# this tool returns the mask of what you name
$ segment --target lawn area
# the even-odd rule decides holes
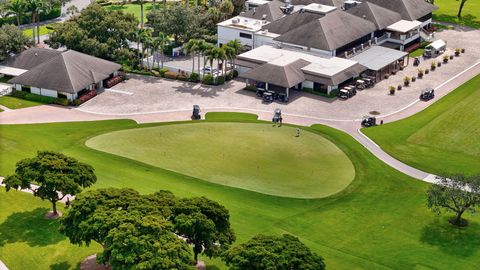
[[[92,148],[143,162],[155,166],[215,183],[278,196],[301,198],[315,198],[326,197],[341,191],[350,184],[355,175],[353,165],[346,155],[330,141],[316,134],[306,131],[299,137],[295,137],[295,128],[286,126],[279,128],[268,125],[252,123],[215,123],[211,122],[200,125],[180,124],[112,132],[95,137],[87,141],[86,145]]]
[[[69,244],[69,240],[58,232],[59,224],[57,220],[44,220],[43,215],[49,210],[50,204],[23,192],[12,191],[7,193],[4,188],[0,188],[0,259],[11,269],[76,269],[79,262],[79,258],[88,256],[99,251],[99,245],[94,244],[89,247],[80,247]]]
[[[419,57],[423,55],[424,50],[423,48],[419,48],[413,51],[408,55],[411,57]]]
[[[445,0],[435,0],[434,4],[440,8],[434,12],[433,17],[434,20],[448,22],[468,26],[473,28],[480,29],[480,1],[476,0],[470,0],[466,1],[465,5],[462,12],[462,19],[458,20],[457,15],[458,11],[461,1]]]
[[[40,35],[45,35],[50,33],[54,31],[51,29],[46,28],[51,25],[49,24],[45,24],[47,25],[41,25],[40,28]],[[30,28],[23,30],[24,35],[31,38],[32,36],[32,29]]]
[[[43,103],[34,101],[31,101],[14,97],[10,96],[1,96],[0,99],[0,105],[2,105],[8,108],[13,109],[17,109],[31,107],[41,105],[43,105]]]
[[[123,5],[114,5],[106,6],[105,8],[110,11],[123,11],[124,13],[128,13],[132,14],[139,20],[140,20],[141,14],[141,5],[139,4],[127,4]],[[155,8],[162,8],[163,6],[164,5],[160,3],[156,4],[156,6],[152,3],[148,3],[144,4],[144,22],[146,23],[147,21],[146,16],[148,12]]]
[[[452,228],[446,220],[447,215],[437,216],[426,208],[425,192],[428,185],[405,176],[378,160],[347,134],[318,124],[301,132],[302,136],[308,131],[329,140],[345,153],[352,163],[356,172],[354,181],[340,193],[321,199],[297,199],[272,196],[218,184],[153,166],[137,161],[92,149],[86,146],[85,142],[101,134],[121,130],[175,125],[177,123],[139,125],[132,121],[118,120],[112,121],[18,125],[0,125],[1,136],[0,145],[1,152],[0,175],[7,175],[13,172],[15,163],[20,159],[33,156],[38,149],[46,149],[59,151],[93,165],[99,180],[93,188],[108,187],[132,187],[143,193],[150,193],[163,189],[172,190],[177,196],[205,196],[226,206],[231,212],[231,222],[240,243],[259,233],[270,234],[290,233],[297,236],[316,252],[323,256],[329,269],[477,269],[480,262],[480,216],[466,215],[472,225],[463,229]],[[0,249],[0,258],[6,261],[11,270],[30,269],[47,269],[52,262],[60,264],[72,255],[71,261],[80,262],[86,255],[81,252],[68,252],[63,249],[44,255],[39,247],[26,250],[13,248],[7,255]],[[9,212],[14,212],[17,202],[6,201],[0,193],[1,213],[9,217]],[[25,258],[43,255],[44,260],[50,262],[40,266],[24,264]],[[205,125],[213,121],[200,121],[189,124],[193,128],[188,132],[194,136]],[[227,269],[220,260],[207,260],[211,270]],[[32,211],[39,207],[40,200],[36,199],[25,208],[17,211]],[[16,227],[13,223],[0,222],[0,228]],[[46,237],[61,237],[57,234],[42,232],[37,233]],[[260,126],[271,128],[271,123],[256,122]],[[29,228],[21,227],[19,234],[26,233]],[[19,261],[7,259],[15,256]],[[287,129],[286,125],[278,129]],[[139,143],[138,139],[130,143]],[[247,123],[255,123],[253,119]]]
[[[479,138],[480,128],[480,107],[477,102],[480,98],[480,75],[479,75],[423,111],[413,116],[403,120],[364,130],[363,131],[386,151],[400,160],[420,169],[437,174],[454,173],[480,174],[480,142]]]

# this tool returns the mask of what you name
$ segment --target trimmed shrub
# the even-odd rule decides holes
[[[255,85],[250,84],[248,85],[243,89],[250,91],[256,92],[258,89]]]
[[[233,70],[233,78],[235,78],[239,76],[239,72],[237,70]]]
[[[68,99],[64,98],[55,98],[54,101],[54,103],[59,105],[68,106],[70,103]]]
[[[461,49],[457,48],[455,50],[455,56],[459,56],[460,54],[460,50]]]
[[[177,75],[177,80],[184,81],[189,81],[189,78],[183,75],[179,75],[178,77]]]
[[[448,62],[449,58],[449,56],[448,55],[444,55],[443,58],[443,62],[446,63]]]
[[[438,62],[437,65],[437,67],[441,67],[442,63],[440,62]]]
[[[190,76],[189,80],[190,82],[194,82],[196,83],[200,81],[200,77],[198,73],[192,73]]]
[[[202,82],[204,84],[208,85],[212,85],[213,83],[213,76],[210,74],[208,74],[204,76]]]
[[[78,99],[73,100],[72,105],[77,106],[79,106],[83,103],[80,99],[76,98]]]
[[[397,88],[397,90],[401,90],[402,89],[402,85],[398,85]]]
[[[218,76],[216,79],[216,85],[220,85],[225,83],[225,77],[221,76]]]
[[[429,74],[430,69],[429,71],[428,67],[426,70],[425,68],[425,74]]]
[[[416,81],[416,77],[414,76],[412,76],[411,81],[414,82]]]
[[[24,99],[25,97],[28,93],[28,92],[13,90],[10,94],[10,96],[18,98],[20,98]]]
[[[424,74],[424,70],[420,68],[417,70],[418,72],[417,76],[418,74],[418,78],[422,79],[420,78],[422,78]]]
[[[178,75],[178,73],[174,72],[172,72],[168,71],[164,73],[164,77],[170,79],[177,79]]]
[[[461,51],[462,54],[465,53],[466,49],[465,51],[465,48],[462,48]]]
[[[404,76],[404,85],[407,86],[409,85],[410,81],[410,77],[406,76],[405,78]]]
[[[436,68],[436,63],[434,60],[431,64],[431,69],[433,72]]]
[[[159,72],[160,76],[164,77],[165,75],[165,73],[169,71],[169,69],[165,67],[164,67],[160,69]]]
[[[395,93],[396,88],[394,86],[390,86],[389,89],[389,91],[390,95],[394,95]]]

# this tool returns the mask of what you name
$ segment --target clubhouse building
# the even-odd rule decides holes
[[[0,75],[12,77],[8,82],[12,84],[14,89],[20,91],[24,91],[40,95],[58,98],[65,98],[71,101],[85,95],[92,95],[92,93],[102,89],[104,81],[117,75],[117,71],[122,67],[118,64],[95,57],[72,50],[60,51],[50,49],[36,48],[32,48],[12,57],[5,62],[0,64]]]
[[[416,49],[422,40],[428,40],[432,21],[432,12],[438,8],[422,0],[365,0],[361,1],[341,0],[293,0],[279,1],[249,0],[246,5],[248,10],[235,17],[218,24],[218,46],[224,44],[231,40],[238,39],[248,51],[238,56],[238,69],[241,77],[247,79],[249,83],[263,82],[269,90],[284,91],[307,88],[327,94],[352,80],[363,73],[375,77],[378,81],[408,64],[408,52]]]

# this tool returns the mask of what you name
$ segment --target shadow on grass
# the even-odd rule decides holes
[[[463,25],[469,27],[477,29],[480,29],[480,19],[470,14],[464,15],[460,19],[455,16],[451,15],[441,14],[435,14],[434,16],[434,20],[446,22],[459,25]]]
[[[17,212],[10,215],[0,226],[0,246],[10,243],[24,242],[30,246],[45,246],[57,243],[65,239],[63,235],[58,232],[59,226],[58,220],[48,220],[44,219],[44,215],[50,209],[46,208],[38,208],[27,212]]]
[[[439,247],[443,252],[461,257],[468,257],[477,252],[480,245],[480,225],[477,223],[472,223],[467,227],[459,228],[455,227],[448,222],[446,218],[441,218],[433,220],[433,222],[423,228],[421,237],[421,241],[428,244]]]
[[[71,265],[67,262],[62,262],[58,263],[50,265],[50,270],[66,270],[71,268]]]
[[[209,266],[207,265],[206,269],[209,270],[219,270],[221,269],[216,266]]]

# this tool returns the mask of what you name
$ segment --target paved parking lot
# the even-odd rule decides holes
[[[182,110],[191,110],[193,104],[197,104],[204,108],[238,108],[271,111],[278,107],[289,113],[325,119],[347,120],[360,118],[372,111],[377,111],[384,115],[392,113],[402,109],[418,99],[420,91],[428,87],[436,87],[480,60],[480,31],[444,31],[436,35],[446,41],[451,54],[455,47],[466,48],[466,53],[432,72],[421,79],[400,91],[393,96],[388,94],[388,86],[402,84],[405,76],[417,76],[417,67],[412,67],[413,59],[410,59],[410,65],[404,70],[379,83],[373,88],[361,91],[354,97],[346,101],[326,98],[302,92],[293,92],[289,104],[274,103],[270,104],[264,104],[251,92],[242,89],[246,85],[240,81],[233,81],[221,86],[215,87],[143,76],[132,75],[129,80],[116,86],[110,91],[103,92],[90,101],[80,106],[79,110],[95,113],[113,115],[123,115]],[[421,62],[420,68],[429,68],[431,60]],[[436,61],[441,61],[443,56],[439,56]]]

